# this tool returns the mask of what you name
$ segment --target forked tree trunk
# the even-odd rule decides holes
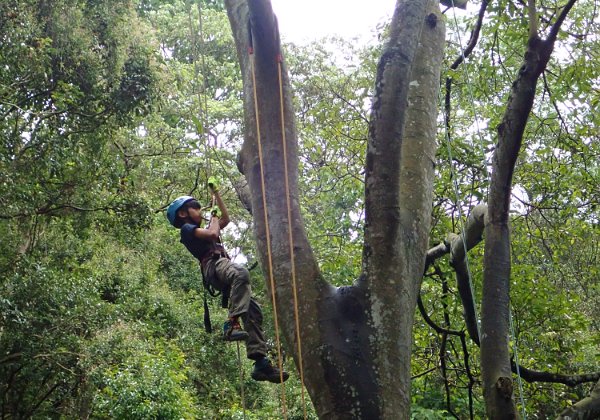
[[[257,247],[268,285],[274,280],[277,316],[288,350],[292,352],[298,369],[301,364],[306,387],[320,418],[374,418],[401,419],[410,417],[410,363],[413,317],[428,244],[433,182],[433,160],[435,155],[436,109],[444,41],[444,25],[436,1],[399,1],[393,17],[390,40],[379,63],[368,146],[366,180],[366,225],[362,275],[352,287],[334,288],[322,278],[306,236],[299,206],[297,140],[290,90],[284,61],[282,65],[283,108],[280,99],[278,59],[280,48],[277,26],[269,0],[225,0],[236,43],[244,82],[245,140],[240,156],[240,167],[249,184]],[[299,335],[294,314],[293,277],[296,281],[299,315]],[[292,225],[294,261],[292,266],[288,222]],[[290,198],[291,219],[288,215],[286,195]],[[253,55],[247,53],[252,39]],[[286,192],[286,174],[290,190]],[[301,353],[298,344],[298,335],[301,339]]]

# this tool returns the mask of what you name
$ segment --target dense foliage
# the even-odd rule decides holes
[[[0,290],[0,418],[244,418],[279,418],[281,401],[280,388],[249,380],[250,362],[203,327],[202,292],[197,265],[179,244],[176,231],[169,227],[162,212],[171,199],[184,192],[208,200],[204,186],[210,173],[224,179],[223,193],[236,223],[224,237],[230,250],[252,266],[255,260],[250,219],[235,195],[238,178],[235,161],[242,126],[241,83],[226,15],[218,2],[199,3],[180,0],[59,1],[5,0],[0,5]],[[568,374],[598,371],[600,336],[599,188],[600,182],[600,77],[598,16],[592,1],[582,1],[572,14],[529,123],[514,190],[512,300],[514,355],[528,369]],[[369,106],[378,47],[362,47],[338,39],[307,46],[287,45],[286,57],[295,91],[300,145],[302,204],[310,238],[326,278],[337,285],[349,284],[359,275],[362,232],[364,154]],[[500,1],[491,8],[478,46],[466,65],[445,75],[453,80],[448,130],[440,117],[440,144],[431,246],[443,241],[449,232],[458,232],[471,204],[485,201],[488,162],[504,101],[519,66],[524,39],[522,6]],[[471,409],[477,418],[484,412],[478,381],[478,348],[470,340],[438,333],[418,315],[414,333],[413,382],[414,418],[467,418]],[[437,325],[456,330],[465,329],[450,265],[441,259],[426,275],[421,295],[426,312]],[[523,393],[516,392],[530,418],[549,418],[589,393],[590,383],[574,386],[523,382]],[[298,376],[286,383],[286,404],[290,418],[303,417]],[[271,318],[259,268],[252,270],[254,290],[266,309],[268,335],[273,336]],[[482,250],[477,248],[468,256],[476,294],[480,293]],[[449,10],[448,62],[460,55],[453,14]],[[217,299],[209,300],[216,330],[225,314]],[[470,18],[456,20],[464,37]]]

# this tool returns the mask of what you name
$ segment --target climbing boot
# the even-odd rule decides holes
[[[282,379],[284,383],[289,377],[289,375],[286,371],[281,372],[278,368],[274,367],[269,359],[265,357],[257,361],[251,374],[252,379],[259,381],[268,381],[274,383],[281,383]]]
[[[225,341],[243,341],[248,339],[248,333],[245,331],[243,331],[237,318],[230,318],[224,323],[223,330],[223,337]]]

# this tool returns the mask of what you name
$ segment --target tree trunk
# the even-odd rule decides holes
[[[520,149],[527,120],[533,104],[537,81],[549,59],[553,43],[545,42],[534,36],[529,41],[524,63],[512,88],[503,120],[498,127],[498,144],[493,157],[493,165],[489,196],[488,215],[485,231],[485,246],[482,309],[481,350],[482,377],[487,414],[490,419],[512,419],[517,417],[513,394],[509,348],[509,303],[511,262],[510,257],[509,212],[513,172]]]
[[[295,327],[292,279],[282,143],[282,126],[277,57],[281,54],[276,22],[269,1],[227,0],[226,6],[237,48],[244,85],[245,139],[239,158],[238,166],[248,181],[258,255],[270,291],[271,266],[275,287],[276,314],[289,350],[294,356],[297,366],[300,362]],[[331,305],[327,313],[323,313],[324,302],[335,300],[336,290],[322,279],[306,236],[298,204],[297,175],[297,138],[285,63],[281,63],[284,89],[284,112],[291,208],[298,302],[303,370],[306,386],[315,406],[331,412],[332,391],[325,385],[324,368],[326,350],[322,343],[327,334],[325,323],[318,321],[334,314],[335,305]],[[267,227],[265,217],[265,201],[268,219],[270,251],[267,246]],[[260,136],[261,156],[258,151],[259,129]],[[252,41],[253,54],[248,54]],[[265,187],[263,200],[263,178]]]
[[[281,62],[283,94],[283,113],[281,108],[278,60],[280,49],[277,25],[268,0],[226,0],[226,6],[236,42],[244,84],[245,141],[240,154],[239,166],[249,183],[257,248],[268,285],[274,280],[276,313],[285,340],[298,368],[302,367],[306,387],[320,418],[408,418],[410,411],[410,366],[412,322],[428,244],[435,149],[436,108],[444,38],[444,27],[438,4],[424,0],[398,3],[392,23],[391,37],[379,65],[370,132],[366,181],[367,223],[362,276],[353,287],[334,288],[322,278],[306,236],[300,211],[297,183],[297,138],[285,63]],[[299,334],[294,314],[292,278],[296,279],[299,316]],[[292,265],[288,219],[291,223],[294,259]],[[290,219],[285,197],[290,196]],[[247,53],[250,46],[254,48],[252,56]],[[296,338],[301,337],[301,353]],[[286,175],[290,185],[286,192]]]
[[[398,2],[392,22],[390,38],[378,65],[375,96],[371,114],[366,166],[365,189],[365,243],[363,251],[363,265],[364,279],[360,285],[368,290],[377,351],[374,355],[382,386],[384,418],[398,418],[400,413],[408,417],[410,405],[410,361],[412,341],[412,325],[424,267],[430,228],[434,162],[436,150],[436,121],[441,59],[443,55],[445,29],[437,3]]]

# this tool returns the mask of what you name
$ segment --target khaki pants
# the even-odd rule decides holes
[[[247,357],[250,359],[257,360],[267,355],[267,347],[262,326],[263,317],[261,308],[251,295],[250,276],[248,270],[244,267],[238,264],[232,262],[226,258],[208,260],[203,268],[205,276],[212,286],[223,293],[230,289],[229,304],[229,318],[240,316],[243,322],[244,329],[248,333],[249,337],[246,343]]]

